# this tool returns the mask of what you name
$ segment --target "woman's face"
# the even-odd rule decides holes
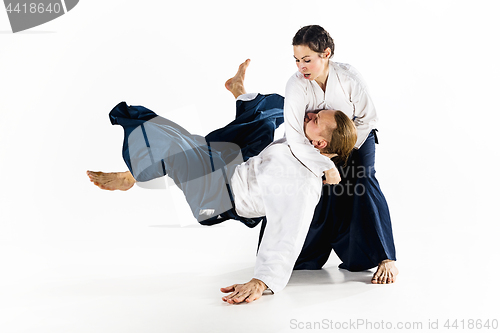
[[[328,70],[328,64],[329,54],[324,53],[320,54],[316,52],[311,50],[308,46],[302,45],[293,45],[294,55],[299,72],[307,79],[310,80],[315,80],[319,78],[326,77]]]

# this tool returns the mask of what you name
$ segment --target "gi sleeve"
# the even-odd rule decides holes
[[[305,113],[307,108],[306,97],[307,92],[305,87],[301,85],[296,76],[292,76],[289,80],[286,87],[284,108],[285,130],[285,136],[292,152],[297,159],[307,168],[318,177],[321,177],[324,171],[331,169],[335,167],[334,163],[327,157],[320,154],[318,149],[313,146],[305,136],[304,127],[304,121]]]
[[[262,240],[259,248],[253,277],[262,281],[275,293],[281,291],[289,281],[295,263],[304,244],[315,209],[320,197],[322,183],[321,178],[312,175],[297,162],[297,167],[310,176],[283,177],[278,173],[258,176],[257,180],[261,186],[262,196],[266,212],[267,222]]]
[[[355,146],[358,150],[367,138],[371,131],[371,130],[375,128],[377,120],[377,115],[375,107],[369,95],[367,86],[360,74],[355,68],[349,65],[350,79],[350,100],[353,105],[354,111],[353,116],[353,120],[356,126],[358,138]]]

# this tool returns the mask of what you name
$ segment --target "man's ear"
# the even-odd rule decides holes
[[[313,140],[312,142],[315,148],[319,149],[320,150],[324,148],[328,145],[328,142],[325,140],[322,139],[318,140]]]

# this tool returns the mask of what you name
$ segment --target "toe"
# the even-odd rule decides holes
[[[240,64],[239,68],[239,72],[244,72],[248,66],[250,62],[250,59],[245,60],[242,64]]]

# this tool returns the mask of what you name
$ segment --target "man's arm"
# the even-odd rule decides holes
[[[236,284],[220,290],[224,292],[231,292],[230,296],[226,296],[222,299],[229,303],[248,302],[258,299],[268,287],[274,294],[283,289],[287,284],[306,237],[317,204],[321,194],[321,177],[317,177],[303,166],[290,152],[289,146],[282,144],[277,144],[268,148],[265,155],[261,156],[262,161],[256,171],[256,183],[258,184],[268,223],[267,223],[258,252],[253,279],[246,284]]]
[[[257,180],[261,187],[261,193],[267,219],[267,223],[259,249],[253,278],[261,280],[275,293],[281,291],[286,285],[292,273],[293,268],[303,246],[317,204],[321,194],[321,177],[316,177],[293,157],[287,148],[288,153],[276,150],[271,152],[273,161],[279,158],[279,162],[268,168],[258,175]]]

